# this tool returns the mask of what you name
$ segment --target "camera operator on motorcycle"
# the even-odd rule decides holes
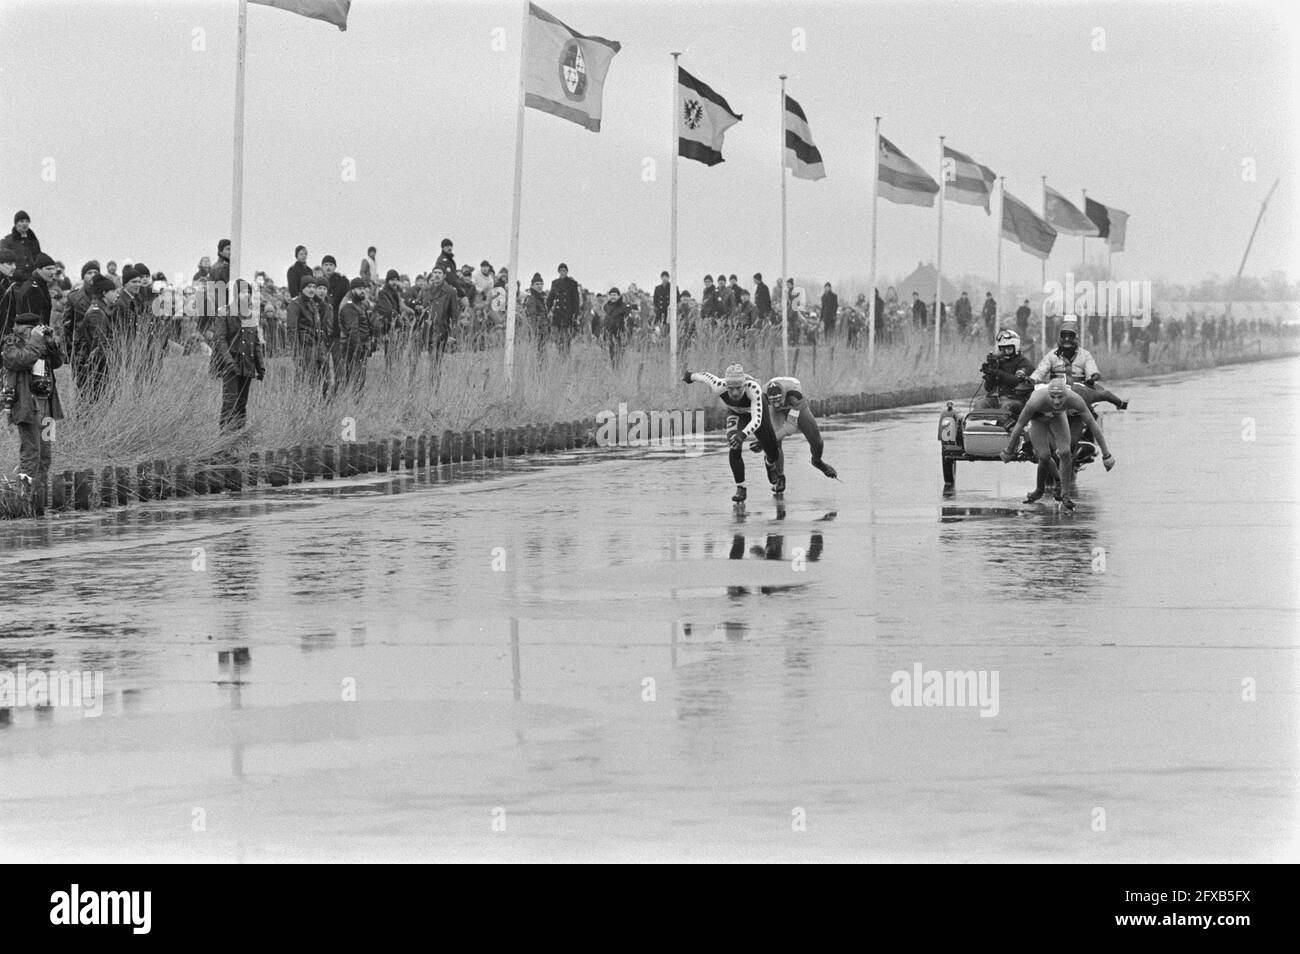
[[[1028,395],[1033,390],[1033,383],[1029,378],[1034,369],[1029,360],[1020,353],[1020,337],[1014,330],[1005,329],[998,333],[995,344],[997,350],[987,356],[981,368],[986,396],[983,404],[985,408],[1004,408],[1014,415],[1018,415]]]
[[[1078,339],[1079,328],[1077,316],[1064,315],[1058,337],[1058,347],[1044,355],[1037,367],[1030,376],[1033,382],[1041,384],[1058,377],[1065,377],[1076,392],[1089,405],[1100,402],[1109,402],[1122,411],[1128,408],[1128,402],[1120,398],[1099,384],[1100,374],[1094,359],[1089,351],[1079,348]]]
[[[1024,500],[1030,504],[1041,498],[1045,490],[1047,478],[1052,477],[1057,480],[1055,496],[1067,510],[1072,510],[1074,464],[1067,413],[1076,413],[1090,426],[1103,453],[1103,464],[1108,472],[1116,462],[1110,453],[1103,435],[1085,401],[1071,390],[1064,379],[1057,378],[1045,387],[1034,391],[1027,401],[1009,437],[1007,447],[998,455],[1003,462],[1013,461],[1021,433],[1026,430],[1038,463],[1036,487]],[[1053,448],[1057,455],[1057,463],[1052,460]]]

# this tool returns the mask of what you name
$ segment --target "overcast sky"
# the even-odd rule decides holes
[[[600,134],[531,109],[526,115],[521,271],[551,278],[562,259],[584,285],[652,284],[668,259],[673,49],[683,52],[682,64],[725,96],[745,120],[728,131],[720,166],[681,161],[680,268],[686,288],[707,272],[777,275],[780,266],[779,79],[784,71],[824,157],[827,179],[789,182],[790,272],[830,279],[866,273],[870,242],[872,116],[897,146],[937,176],[939,137],[1006,177],[1009,192],[1040,209],[1040,176],[1077,202],[1081,193],[1129,212],[1128,248],[1113,259],[1122,278],[1184,280],[1235,273],[1261,201],[1275,177],[1283,178],[1251,254],[1249,274],[1282,269],[1300,278],[1297,21],[1284,3],[1045,3],[583,2],[552,0],[541,5],[571,26],[624,44],[608,72]],[[455,238],[458,262],[506,264],[509,239],[521,4],[353,0],[348,31],[267,7],[249,5],[243,270],[266,269],[282,282],[297,243],[307,245],[313,265],[327,252],[352,276],[368,244],[379,247],[379,264],[414,274],[431,266],[443,235]],[[5,229],[18,207],[28,211],[44,247],[75,271],[89,257],[143,260],[154,270],[188,273],[229,234],[237,3],[232,0],[173,2],[0,0],[0,90],[6,127],[0,138],[0,208]],[[936,211],[880,202],[878,263],[887,277],[934,259]],[[945,206],[944,273],[995,275],[996,223],[976,207]],[[1005,280],[1038,281],[1038,261],[1004,242]],[[1048,277],[1078,263],[1080,240],[1060,237]],[[504,29],[506,51],[493,51],[496,28]],[[1088,256],[1103,259],[1103,243],[1093,240]],[[1242,178],[1245,160],[1254,160],[1254,181]]]

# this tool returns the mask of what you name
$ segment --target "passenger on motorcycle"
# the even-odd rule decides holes
[[[986,396],[983,404],[984,408],[1005,408],[1014,415],[1019,413],[1028,394],[1032,390],[1033,382],[1029,380],[1033,367],[1027,358],[1020,354],[1020,337],[1013,329],[1003,329],[997,336],[995,344],[996,351],[989,354],[981,368]]]
[[[822,460],[824,445],[817,422],[801,383],[793,377],[775,377],[765,384],[764,392],[773,420],[773,424],[778,442],[782,444],[778,467],[783,475],[784,468],[783,440],[797,430],[804,435],[811,449],[813,466],[832,479],[837,478],[837,472],[832,466]],[[756,441],[750,444],[750,451],[758,451],[762,447]]]
[[[1026,504],[1034,502],[1042,497],[1049,476],[1057,480],[1056,497],[1068,509],[1073,509],[1073,458],[1067,412],[1074,412],[1090,427],[1103,453],[1103,464],[1108,472],[1116,462],[1110,453],[1104,436],[1089,408],[1082,398],[1071,390],[1063,379],[1054,379],[1049,385],[1036,391],[1028,398],[1010,435],[1007,446],[999,455],[1004,462],[1013,461],[1022,432],[1028,429],[1028,436],[1038,463],[1036,487],[1025,499]],[[1052,460],[1053,449],[1057,456],[1057,463]]]
[[[1045,354],[1030,377],[1036,383],[1041,384],[1058,377],[1065,377],[1076,392],[1089,405],[1103,401],[1110,403],[1120,410],[1125,410],[1129,404],[1126,400],[1122,400],[1099,384],[1100,373],[1091,352],[1078,347],[1078,319],[1072,315],[1065,315],[1059,332],[1057,349]]]

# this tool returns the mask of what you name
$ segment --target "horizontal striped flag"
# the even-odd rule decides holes
[[[710,87],[679,67],[678,122],[679,155],[712,166],[724,161],[721,151],[725,131],[742,120],[742,116],[732,111],[727,101]]]
[[[939,185],[918,165],[899,150],[883,136],[879,136],[879,167],[877,188],[879,196],[896,203],[933,207],[935,195],[939,192]]]
[[[825,177],[824,167],[821,154],[813,142],[805,114],[799,104],[787,95],[785,99],[784,121],[785,129],[785,167],[790,168],[794,177],[817,181]]]
[[[1097,227],[1076,207],[1062,195],[1044,184],[1044,208],[1046,220],[1061,234],[1084,236],[1096,236],[1098,232]]]
[[[277,8],[311,18],[319,19],[337,25],[341,31],[346,30],[346,23],[351,0],[250,0],[250,2]]]
[[[606,74],[613,57],[622,48],[618,42],[578,33],[536,5],[530,2],[524,70],[525,106],[553,114],[595,132],[601,129],[602,95]]]
[[[1001,235],[1005,238],[1018,243],[1021,249],[1038,258],[1044,260],[1048,258],[1056,240],[1057,232],[1049,223],[1035,213],[1025,204],[1006,192],[1004,187],[1002,194],[1002,212]]]
[[[969,157],[944,145],[943,173],[945,181],[944,195],[946,199],[966,204],[983,206],[987,214],[991,215],[990,199],[996,175],[991,169],[975,162]]]
[[[1085,213],[1098,229],[1098,237],[1107,239],[1108,247],[1113,251],[1124,251],[1126,232],[1127,213],[1104,205],[1088,197],[1085,203]]]

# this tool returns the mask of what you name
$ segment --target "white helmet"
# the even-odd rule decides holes
[[[999,352],[1013,355],[1019,353],[1020,347],[1020,337],[1014,330],[1008,329],[1004,329],[996,336],[996,346]],[[1008,352],[1002,352],[1002,348],[1010,347],[1012,350]]]

